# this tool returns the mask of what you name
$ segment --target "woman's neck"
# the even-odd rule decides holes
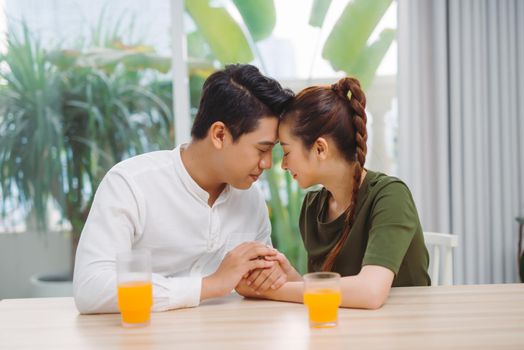
[[[347,163],[334,166],[325,176],[323,181],[321,182],[331,195],[329,199],[329,205],[330,217],[337,217],[347,209],[351,203],[353,196],[353,192],[355,168],[355,163],[350,164]],[[361,180],[359,186],[362,184],[367,172],[363,169],[361,176]]]

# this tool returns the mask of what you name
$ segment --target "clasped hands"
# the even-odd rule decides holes
[[[266,294],[278,289],[288,281],[295,271],[285,256],[285,255],[273,248],[269,248],[273,250],[273,254],[269,254],[264,256],[259,256],[255,259],[271,262],[272,266],[264,268],[256,268],[245,273],[235,288],[238,293],[246,297],[264,297]]]
[[[279,288],[288,281],[294,278],[298,274],[284,255],[273,248],[265,245],[259,242],[246,242],[239,245],[229,252],[226,255],[215,273],[208,277],[210,284],[214,286],[214,296],[226,295],[233,289],[243,296],[259,298],[270,292]]]

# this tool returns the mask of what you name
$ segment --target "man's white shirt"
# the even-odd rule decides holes
[[[200,301],[202,278],[215,272],[228,251],[245,241],[258,241],[271,245],[270,235],[271,231],[267,208],[262,193],[254,186],[247,190],[239,190],[227,185],[211,208],[208,204],[208,194],[190,176],[183,164],[179,146],[173,150],[153,152],[134,157],[115,165],[105,176],[98,188],[77,249],[73,284],[76,305],[81,313],[117,312],[116,253],[138,249],[149,249],[152,256],[154,311],[197,306]]]

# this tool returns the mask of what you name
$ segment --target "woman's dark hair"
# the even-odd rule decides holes
[[[336,83],[330,86],[315,86],[304,89],[296,97],[282,117],[282,121],[290,124],[291,133],[302,141],[306,149],[310,149],[316,140],[320,137],[330,137],[349,163],[355,163],[352,193],[352,200],[345,212],[346,218],[346,224],[340,239],[328,254],[322,266],[322,271],[330,271],[337,256],[347,240],[353,223],[353,219],[358,198],[358,194],[367,151],[367,133],[366,126],[367,118],[365,110],[366,100],[358,79],[347,77],[341,79]]]
[[[224,123],[232,135],[234,142],[243,134],[248,133],[256,129],[260,118],[270,116],[279,117],[294,95],[292,91],[284,88],[275,80],[265,76],[253,65],[227,65],[224,69],[211,74],[203,84],[203,91],[198,111],[191,130],[191,136],[196,139],[203,139],[213,123],[220,121]]]

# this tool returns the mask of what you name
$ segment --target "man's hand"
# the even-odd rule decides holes
[[[287,276],[282,267],[279,263],[275,263],[273,267],[265,269],[257,269],[249,273],[245,279],[246,284],[256,293],[254,294],[259,294],[270,289],[277,289],[281,287],[287,280]],[[268,260],[274,256],[270,256],[265,259]]]
[[[247,283],[247,279],[243,278],[238,284],[235,288],[236,292],[241,295],[245,297],[252,298],[264,298],[265,296],[265,292],[255,292]]]
[[[251,288],[254,293],[260,293],[272,289],[279,289],[286,281],[301,281],[302,278],[289,262],[285,255],[279,252],[275,255],[268,256],[264,259],[271,261],[277,261],[278,263],[276,266],[270,269],[257,269],[244,276],[246,280],[246,285]]]
[[[275,261],[269,260],[269,257],[276,256],[277,252],[276,250],[261,243],[257,242],[245,242],[236,247],[227,254],[215,273],[209,276],[205,277],[202,281],[201,300],[207,299],[213,297],[217,297],[226,295],[232,291],[238,284],[244,275],[248,274],[250,271],[258,269],[268,269],[279,264]]]

